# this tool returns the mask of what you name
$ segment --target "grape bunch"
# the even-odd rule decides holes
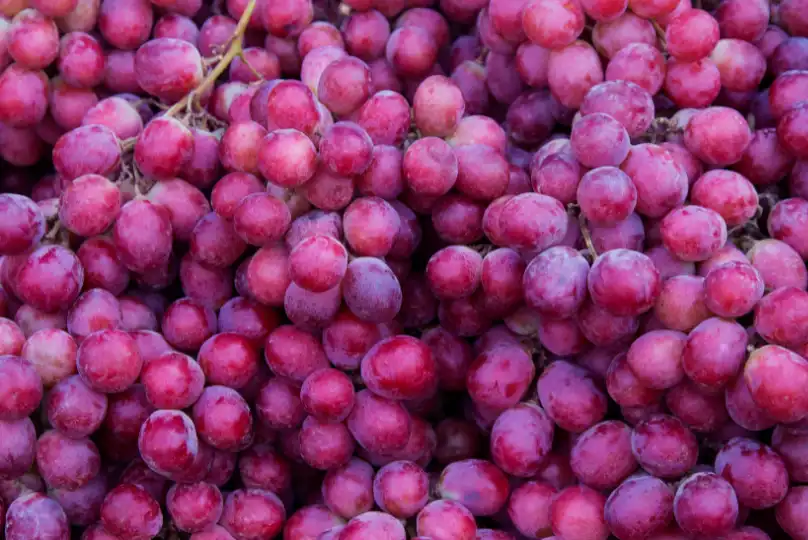
[[[6,540],[527,540],[808,540],[808,4],[808,0],[59,0],[0,0],[0,522]]]

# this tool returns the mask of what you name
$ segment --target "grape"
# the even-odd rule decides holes
[[[60,221],[72,232],[81,236],[90,237],[104,232],[113,222],[119,213],[121,205],[121,197],[118,187],[104,177],[94,174],[87,174],[76,179],[61,193],[59,212]]]
[[[609,533],[603,514],[606,500],[603,495],[585,486],[572,486],[561,490],[553,501],[550,508],[550,521],[552,532],[558,536],[572,540],[581,539],[605,540]]]
[[[638,328],[638,320],[634,317],[622,317],[614,315],[590,301],[586,301],[576,316],[577,322],[586,339],[597,345],[609,345],[634,334]]]
[[[734,438],[723,447],[716,457],[716,473],[725,479],[732,485],[740,504],[756,509],[773,507],[786,497],[788,489],[788,475],[785,464],[778,454],[768,447],[756,441],[742,438]]]
[[[439,237],[446,242],[461,244],[470,244],[482,238],[484,234],[482,224],[485,207],[483,203],[474,201],[462,195],[449,193],[445,196],[433,199],[434,203],[431,209],[432,215],[432,225]],[[406,201],[410,206],[420,210],[412,201]]]
[[[736,379],[728,384],[725,391],[725,405],[729,416],[735,423],[743,427],[752,431],[757,431],[763,429],[767,429],[774,425],[775,421],[768,417],[754,402],[748,387],[742,373]]]
[[[808,144],[806,141],[806,134],[802,129],[801,125],[808,113],[808,108],[802,105],[798,105],[790,110],[782,116],[778,123],[777,127],[778,139],[781,145],[790,153],[798,158],[804,158],[808,157]]]
[[[179,276],[183,291],[190,298],[215,309],[222,307],[233,294],[232,275],[229,269],[210,268],[194,260],[187,254],[182,260],[180,264]]]
[[[141,373],[141,380],[150,403],[156,407],[163,409],[180,409],[188,407],[194,403],[201,395],[205,380],[205,375],[202,368],[188,356],[174,352],[167,352],[145,365]]]
[[[755,313],[755,329],[764,339],[770,343],[796,349],[808,340],[808,336],[803,336],[803,326],[800,322],[803,316],[808,296],[804,291],[793,287],[782,287],[763,297],[756,308]]]
[[[654,105],[650,96],[644,89],[633,83],[625,81],[609,81],[594,86],[586,95],[580,107],[580,113],[585,116],[596,113],[603,113],[610,116],[622,124],[629,136],[635,137],[645,132],[653,121]]]
[[[269,446],[261,444],[255,444],[240,454],[238,466],[242,483],[249,488],[265,489],[280,493],[288,490],[291,485],[291,467],[288,461],[278,452],[274,450]]]
[[[160,18],[154,25],[154,36],[157,38],[174,38],[183,40],[196,45],[201,32],[194,21],[187,17],[176,13],[168,13]]]
[[[277,327],[268,335],[264,352],[265,359],[269,367],[278,375],[287,377],[301,383],[312,373],[321,368],[329,366],[321,344],[310,334],[289,325]]]
[[[398,75],[411,78],[421,77],[427,74],[436,60],[438,53],[438,45],[426,29],[416,26],[404,26],[392,32],[385,48],[385,57]]]
[[[59,54],[59,37],[56,23],[35,9],[25,9],[15,15],[8,30],[7,37],[7,52],[20,68],[35,70],[43,69],[53,62]]]
[[[167,342],[178,349],[188,351],[195,351],[216,331],[216,319],[212,309],[190,298],[182,298],[169,305],[163,317],[161,325],[164,336]]]
[[[36,450],[36,459],[38,470],[49,487],[56,489],[77,489],[84,486],[99,473],[101,462],[98,450],[93,442],[85,438],[72,439],[55,430],[44,432],[37,441]]]
[[[612,20],[599,20],[595,23],[592,33],[593,44],[600,54],[607,58],[612,58],[619,50],[632,43],[643,43],[654,46],[657,40],[655,31],[650,21],[639,17],[630,12],[626,11]]]
[[[165,267],[171,252],[172,229],[168,213],[163,207],[144,200],[133,200],[123,206],[113,228],[113,240],[122,263],[130,270],[141,273]]]
[[[628,540],[646,538],[663,539],[662,531],[673,521],[673,509],[674,495],[671,489],[662,481],[651,476],[636,476],[626,480],[612,492],[605,503],[605,519],[612,534],[621,540]]]
[[[222,512],[223,504],[222,495],[215,486],[202,482],[190,484],[176,484],[168,491],[166,503],[168,511],[178,529],[188,532],[194,532],[206,529],[217,521]]]
[[[808,286],[808,272],[806,272],[805,265],[798,253],[785,243],[774,239],[766,239],[755,243],[749,251],[747,255],[751,264],[757,269],[763,279],[767,290],[775,290],[782,287],[793,287],[803,290]]]
[[[2,437],[0,447],[0,472],[6,478],[18,478],[31,468],[35,459],[36,440],[37,436],[32,422],[27,416],[15,421],[0,421],[0,433]]]
[[[140,454],[151,469],[161,473],[180,473],[192,465],[199,451],[199,443],[195,426],[190,417],[179,411],[164,410],[151,413],[142,424],[138,438],[138,447]]]
[[[343,222],[345,237],[353,252],[361,256],[383,256],[391,251],[401,224],[400,216],[389,203],[378,197],[357,198],[346,208]]]
[[[661,232],[663,244],[673,255],[682,260],[689,261],[702,261],[707,259],[715,253],[727,241],[727,226],[720,214],[710,209],[699,206],[692,205],[675,209],[665,216],[661,223]]]
[[[653,313],[667,328],[684,332],[688,332],[711,315],[704,302],[704,279],[696,276],[680,275],[671,278],[664,282]]]
[[[780,422],[793,422],[799,420],[808,414],[808,397],[802,389],[800,381],[808,374],[808,363],[796,353],[775,345],[767,345],[752,352],[744,368],[744,377],[752,398],[756,405],[765,413]]]
[[[372,158],[372,142],[366,132],[359,125],[349,122],[338,122],[324,131],[320,145],[321,158],[330,171],[337,175],[350,176],[363,173],[368,167]]]
[[[365,61],[377,59],[384,54],[384,47],[390,35],[390,25],[386,18],[378,11],[372,9],[367,11],[353,13],[342,23],[342,28],[345,46],[349,53]]]
[[[233,389],[223,386],[208,386],[201,394],[198,401],[193,406],[193,420],[200,437],[203,441],[217,449],[231,452],[245,449],[252,441],[252,416],[244,398]]]
[[[694,204],[717,212],[729,227],[741,225],[753,217],[757,210],[758,196],[752,183],[738,173],[720,170],[715,170],[704,173],[693,185],[691,191],[691,200]]]
[[[123,536],[135,538],[142,538],[156,535],[162,527],[163,516],[158,503],[153,499],[147,491],[137,485],[124,483],[113,489],[108,493],[101,508],[101,522],[106,530],[118,536]]]
[[[684,144],[692,153],[710,165],[723,166],[735,163],[741,159],[744,151],[751,141],[751,132],[744,118],[736,111],[723,107],[710,107],[694,114],[686,126],[684,134]]]
[[[680,332],[669,330],[656,330],[647,333],[637,339],[628,350],[626,357],[627,364],[640,383],[648,388],[655,389],[663,389],[673,387],[681,381],[686,373],[683,367],[683,356],[686,346],[686,336]]]
[[[280,499],[270,491],[254,489],[232,491],[225,500],[220,523],[229,531],[238,537],[273,537],[281,530],[286,514]]]
[[[738,515],[738,500],[734,491],[729,483],[713,473],[695,473],[679,485],[674,502],[674,512],[678,525],[689,535],[707,535],[718,536],[729,532],[734,525]]]
[[[347,419],[346,424],[351,433],[358,443],[369,452],[383,454],[402,449],[407,444],[411,426],[411,421],[409,413],[400,403],[374,395],[368,390],[362,390],[356,394],[355,405]]]
[[[749,312],[762,297],[764,290],[764,284],[757,270],[746,262],[730,262],[710,270],[705,279],[705,305],[715,314],[725,317],[738,317]]]
[[[299,433],[300,454],[303,460],[309,465],[317,469],[326,470],[345,464],[349,460],[355,449],[355,442],[345,425],[341,423],[324,423],[312,417],[308,417],[304,421]]]
[[[805,72],[801,70],[795,71],[787,71],[779,75],[772,84],[769,90],[769,102],[771,113],[775,120],[778,120],[790,110],[800,104],[804,99],[808,90],[808,79]]]
[[[490,201],[504,194],[507,188],[510,175],[508,163],[495,148],[481,144],[468,144],[455,147],[455,153],[458,163],[458,175],[455,185],[456,189],[465,195],[476,200]]]
[[[361,194],[370,197],[378,197],[389,200],[394,199],[400,195],[404,188],[401,172],[401,163],[404,155],[400,150],[392,146],[376,144],[373,151],[373,159],[369,167],[363,174],[356,178],[356,187]]]
[[[368,98],[356,114],[356,122],[367,132],[374,144],[396,145],[403,141],[410,127],[410,111],[406,99],[398,93],[390,90],[382,90]]]
[[[551,363],[544,371],[537,382],[537,391],[540,402],[554,422],[564,429],[577,433],[583,432],[601,420],[605,416],[607,403],[606,396],[600,386],[589,371],[562,360]]]
[[[2,218],[0,224],[0,255],[15,255],[24,253],[35,246],[45,234],[45,219],[40,209],[33,201],[21,195],[6,193],[0,195],[0,214]]]
[[[104,176],[112,175],[118,168],[120,164],[121,151],[117,137],[110,129],[100,125],[80,126],[68,132],[59,138],[54,146],[53,153],[54,167],[59,175],[68,180],[73,180],[85,174],[98,174]],[[82,152],[81,149],[91,147],[95,149],[93,153]]]
[[[381,509],[394,516],[403,519],[414,516],[426,505],[428,499],[429,483],[428,477],[425,471],[412,462],[404,461],[397,461],[384,466],[378,472],[374,480],[373,487],[374,498]]]
[[[525,393],[535,373],[535,367],[531,359],[521,347],[516,345],[509,345],[500,347],[481,353],[470,366],[467,377],[467,385],[470,396],[476,403],[501,410],[516,405]]]
[[[805,521],[805,509],[808,504],[808,490],[803,486],[796,486],[791,489],[786,497],[777,507],[775,513],[778,524],[791,536],[798,537],[805,534],[806,527],[808,526]]]
[[[274,429],[291,429],[299,426],[306,415],[300,399],[299,389],[286,379],[274,378],[268,381],[260,388],[256,397],[256,413],[258,417],[265,425]]]
[[[418,339],[402,335],[385,339],[374,345],[365,355],[361,363],[361,372],[363,381],[374,394],[389,399],[416,399],[428,397],[434,392],[437,385],[437,366],[429,348]]]
[[[340,422],[346,418],[354,404],[354,390],[350,379],[343,373],[337,370],[329,368],[324,368],[311,374],[303,383],[300,393],[300,399],[305,411],[323,422]]]
[[[373,468],[365,462],[353,457],[348,463],[340,467],[329,470],[322,483],[322,495],[325,503],[332,512],[344,518],[349,519],[370,510],[373,505]]]
[[[60,44],[58,63],[59,72],[64,81],[74,87],[83,88],[88,88],[98,85],[104,79],[104,59],[103,50],[97,40],[87,33],[79,32],[71,32],[63,37]]]
[[[534,88],[543,88],[547,87],[548,81],[548,76],[549,50],[533,43],[522,43],[517,50],[515,58],[516,68],[523,81],[528,85]]]
[[[46,410],[49,423],[61,433],[71,438],[80,439],[88,436],[95,432],[101,425],[107,412],[108,402],[106,395],[96,392],[85,383],[79,376],[73,375],[59,382],[53,387],[48,396]]]
[[[344,57],[329,63],[322,72],[317,88],[317,95],[321,102],[332,112],[338,116],[344,117],[358,109],[370,96],[372,92],[370,68],[361,60],[354,57]]]
[[[670,20],[665,30],[665,35],[668,51],[676,60],[684,62],[693,62],[708,56],[713,50],[719,40],[719,24],[708,12],[698,9],[692,9],[681,13]]]
[[[593,301],[613,314],[620,316],[635,316],[646,311],[652,307],[661,289],[661,282],[658,272],[651,261],[647,256],[630,250],[616,249],[607,252],[597,258],[588,277],[588,289]],[[627,279],[627,272],[631,274],[632,280]]]
[[[658,414],[640,422],[636,425],[632,434],[632,451],[640,466],[651,474],[660,478],[673,479],[681,477],[696,464],[698,456],[698,447],[696,439],[692,432],[677,418],[670,416]]]
[[[259,151],[263,149],[264,143],[263,139],[266,134],[265,128],[256,122],[246,121],[232,124],[222,135],[219,146],[218,153],[221,163],[227,170],[257,174],[259,170]]]
[[[22,495],[9,504],[5,519],[5,537],[9,540],[21,540],[37,537],[48,539],[69,539],[69,525],[64,511],[57,502],[41,493],[32,492]]]
[[[480,284],[483,262],[482,257],[475,251],[464,246],[450,246],[435,253],[428,262],[425,275],[430,288],[439,299],[455,299],[469,296],[477,289]]]
[[[563,207],[558,200],[548,196],[532,193],[525,193],[514,197],[505,203],[498,223],[504,240],[510,247],[540,251],[561,241],[567,232],[567,217]]]
[[[662,217],[683,202],[687,193],[687,178],[683,171],[677,164],[670,153],[662,147],[650,144],[642,144],[632,147],[621,168],[632,180],[637,190],[637,212],[651,218],[657,218]]]
[[[565,47],[551,52],[548,65],[548,84],[554,98],[567,108],[578,108],[591,88],[605,80],[602,66],[595,50],[589,45],[582,41],[576,41]],[[571,69],[574,65],[575,69]]]
[[[343,297],[347,306],[353,314],[362,320],[377,323],[388,322],[393,319],[401,308],[402,298],[401,286],[393,273],[382,261],[369,257],[360,257],[352,261],[348,266],[343,282]]]
[[[629,177],[619,169],[609,166],[603,166],[592,170],[583,175],[577,189],[577,199],[583,215],[596,226],[610,226],[627,219],[634,209],[637,201],[637,190]],[[590,115],[584,118],[591,118],[597,115]]]
[[[297,244],[291,252],[289,258],[289,273],[293,282],[304,289],[314,292],[321,293],[333,288],[339,284],[344,276],[347,268],[347,252],[344,246],[329,236],[318,235],[308,237]]]
[[[717,44],[710,55],[710,57],[716,65],[721,75],[721,84],[726,90],[742,92],[756,90],[766,72],[766,59],[757,47],[745,41],[738,39],[721,39]]]
[[[432,137],[425,137],[415,142],[405,151],[402,163],[402,171],[406,186],[417,194],[437,196],[445,194],[454,184],[458,175],[458,161],[448,144],[439,139]]]
[[[631,429],[623,423],[615,421],[607,421],[596,424],[586,431],[575,441],[570,454],[570,464],[575,475],[583,484],[595,489],[610,489],[615,487],[628,477],[637,467],[637,463],[632,454],[631,443]]]
[[[716,65],[708,58],[703,58],[692,62],[686,62],[671,60],[668,64],[664,82],[664,86],[666,93],[677,106],[684,107],[707,107],[717,98],[721,87],[720,73]]]
[[[748,342],[748,335],[746,331],[740,324],[718,318],[710,318],[702,322],[691,331],[682,355],[682,365],[686,374],[690,379],[704,388],[714,390],[718,390],[734,379],[741,369],[746,355],[746,349]]]
[[[455,501],[461,504],[476,516],[485,516],[494,514],[504,506],[508,495],[509,489],[507,478],[503,472],[493,464],[487,461],[476,459],[472,459],[451,463],[443,471],[438,482],[437,490],[441,497],[450,501]]]
[[[665,69],[664,58],[661,53],[656,47],[643,43],[631,43],[618,51],[610,60],[605,71],[605,80],[610,81],[621,80],[634,83],[653,95],[661,89],[665,78]]]
[[[534,0],[525,5],[522,17],[524,31],[530,41],[547,49],[559,49],[571,44],[584,30],[585,16],[580,3],[563,0]]]
[[[552,446],[553,438],[553,425],[549,415],[536,405],[520,404],[503,412],[496,420],[491,431],[491,452],[493,461],[509,474],[521,477],[530,477],[538,471]]]

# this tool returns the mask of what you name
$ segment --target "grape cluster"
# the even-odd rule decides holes
[[[521,540],[808,540],[808,20],[808,0],[55,0],[0,0],[0,522],[7,540]]]

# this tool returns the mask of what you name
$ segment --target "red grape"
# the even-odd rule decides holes
[[[685,474],[696,464],[698,456],[698,446],[695,436],[681,421],[674,417],[665,415],[655,415],[635,425],[632,435],[632,450],[634,455],[641,467],[656,477],[670,479],[679,478]]]
[[[361,373],[363,381],[374,394],[389,399],[416,399],[428,397],[435,391],[437,384],[437,366],[429,348],[420,340],[407,336],[401,335],[385,339],[375,344],[365,355],[361,363]]]
[[[552,503],[550,509],[550,520],[552,531],[559,537],[571,540],[605,540],[610,534],[604,517],[605,497],[599,493],[585,486],[571,486],[560,491]]]
[[[357,442],[368,451],[381,454],[388,453],[402,449],[408,442],[411,426],[411,421],[409,413],[400,403],[374,395],[368,390],[362,390],[356,394],[355,405],[346,421],[346,425]]]
[[[712,473],[696,473],[688,478],[679,485],[674,502],[674,513],[678,524],[687,534],[692,535],[720,536],[730,531],[733,527],[738,516],[738,500],[731,485],[720,477]]]
[[[9,504],[5,519],[5,539],[10,540],[23,540],[38,537],[42,538],[63,539],[69,538],[69,527],[67,518],[62,508],[57,502],[41,493],[33,492],[22,495]]]
[[[683,354],[686,350],[687,336],[681,332],[669,330],[655,330],[642,335],[632,343],[626,355],[627,364],[640,383],[648,388],[655,389],[665,389],[675,386],[684,378],[686,371],[683,367]]]
[[[659,540],[663,540],[663,536],[657,534],[667,527],[673,520],[673,505],[674,495],[670,488],[659,479],[649,476],[638,476],[629,479],[622,483],[608,498],[605,507],[605,517],[610,530],[619,540],[631,540],[643,538],[653,538]]]
[[[585,22],[585,16],[581,5],[577,2],[565,0],[534,0],[525,5],[522,17],[524,31],[530,41],[547,49],[559,49],[571,44],[583,31]]]

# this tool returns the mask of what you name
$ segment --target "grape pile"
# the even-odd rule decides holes
[[[98,0],[0,0],[0,521],[7,540],[608,540],[808,540],[808,54],[808,0]]]

